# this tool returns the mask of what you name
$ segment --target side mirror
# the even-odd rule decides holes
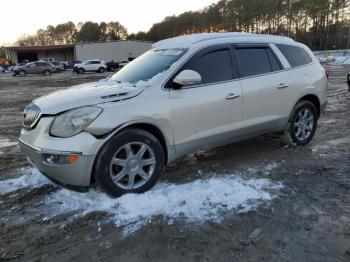
[[[174,78],[173,82],[181,86],[193,85],[198,84],[200,83],[202,79],[200,75],[200,74],[195,71],[191,70],[183,70]]]

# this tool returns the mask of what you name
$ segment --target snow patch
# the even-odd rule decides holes
[[[253,174],[258,174],[256,173],[260,172],[265,175],[270,175],[271,171],[276,168],[279,167],[279,164],[275,162],[271,162],[262,167],[256,166],[251,167],[247,169],[248,173]]]
[[[327,56],[323,57],[322,56],[318,57],[319,62],[322,63],[338,64],[342,64],[345,65],[350,64],[350,56],[335,56],[337,57],[331,56]]]
[[[16,142],[10,141],[9,139],[5,138],[0,138],[0,148],[5,148],[18,145],[18,143]]]
[[[0,195],[6,194],[17,190],[22,188],[29,187],[39,187],[45,184],[50,184],[51,182],[40,173],[37,169],[33,168],[27,169],[29,168],[22,168],[21,167],[20,172],[26,174],[22,176],[17,178],[12,179],[2,180],[0,182]]]
[[[52,216],[57,215],[71,211],[79,211],[80,215],[83,215],[93,211],[105,211],[114,215],[112,219],[117,227],[123,227],[124,234],[127,235],[136,231],[144,225],[150,223],[155,216],[160,216],[166,219],[170,225],[176,220],[182,219],[188,222],[202,223],[209,220],[210,221],[219,223],[226,215],[232,212],[246,212],[255,208],[260,204],[275,198],[282,187],[281,183],[273,183],[267,179],[253,179],[245,180],[241,178],[237,174],[224,176],[207,178],[183,184],[158,183],[152,190],[142,194],[128,194],[116,199],[112,199],[103,193],[95,191],[91,191],[83,196],[78,193],[63,189],[56,192],[49,196],[45,202],[48,205],[57,205],[53,212]]]
[[[275,182],[265,178],[253,179],[242,178],[243,173],[236,173],[227,174],[211,174],[205,178],[182,184],[176,184],[165,182],[160,182],[151,190],[142,194],[128,194],[116,199],[112,199],[104,193],[94,190],[83,194],[64,189],[59,190],[44,197],[41,202],[46,206],[42,214],[45,221],[57,215],[71,212],[76,214],[72,217],[79,217],[91,212],[98,211],[108,212],[116,226],[122,228],[124,235],[128,235],[148,224],[156,217],[161,217],[169,224],[179,220],[191,223],[203,223],[208,220],[219,224],[226,216],[255,209],[258,205],[267,203],[277,197],[279,190],[283,187],[281,183]],[[35,188],[52,183],[34,168],[24,168],[19,171],[26,174],[18,178],[0,181],[0,195],[8,193],[22,188],[31,187]],[[272,162],[262,166],[256,166],[251,169],[247,169],[248,174],[257,173],[268,174],[280,165]]]

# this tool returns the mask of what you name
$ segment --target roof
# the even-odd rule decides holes
[[[294,40],[288,37],[272,35],[260,34],[241,33],[237,32],[230,32],[226,33],[206,33],[186,35],[180,36],[159,41],[152,46],[155,48],[177,48],[175,47],[187,48],[198,43],[212,40],[229,39],[235,40],[242,39],[247,39],[264,41],[265,40],[281,42],[294,42]]]
[[[6,47],[6,49],[13,51],[27,51],[29,52],[54,50],[61,49],[73,48],[74,46],[74,44],[69,44],[65,45],[54,45],[36,46],[18,46]]]

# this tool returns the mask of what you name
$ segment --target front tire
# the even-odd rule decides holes
[[[26,76],[26,72],[24,70],[20,70],[22,71],[19,71],[19,75],[22,77]]]
[[[296,105],[290,117],[287,129],[283,135],[285,141],[289,141],[298,145],[305,145],[309,143],[312,139],[316,131],[317,125],[318,116],[318,112],[315,106],[312,102],[303,100],[305,101],[299,101]]]
[[[77,72],[80,74],[84,74],[85,73],[85,69],[83,68],[79,68]]]
[[[118,197],[127,193],[142,193],[153,187],[164,171],[165,167],[165,161],[164,152],[161,144],[158,139],[148,132],[139,129],[127,128],[114,136],[109,140],[107,144],[103,147],[98,156],[95,163],[94,176],[98,185],[108,194],[114,197]]]

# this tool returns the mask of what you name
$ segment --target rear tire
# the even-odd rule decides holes
[[[128,128],[118,133],[111,138],[100,151],[95,162],[94,175],[98,186],[109,195],[113,197],[118,197],[127,193],[142,193],[152,188],[158,180],[164,171],[165,167],[165,161],[164,152],[161,144],[158,139],[148,132],[138,129]]]
[[[52,73],[48,70],[46,70],[43,72],[44,76],[50,76],[51,74]]]
[[[312,139],[315,133],[317,126],[318,114],[317,110],[315,106],[312,102],[303,100],[298,102],[294,108],[289,120],[288,125],[285,131],[282,136],[283,141],[288,144],[305,145],[309,143]]]

